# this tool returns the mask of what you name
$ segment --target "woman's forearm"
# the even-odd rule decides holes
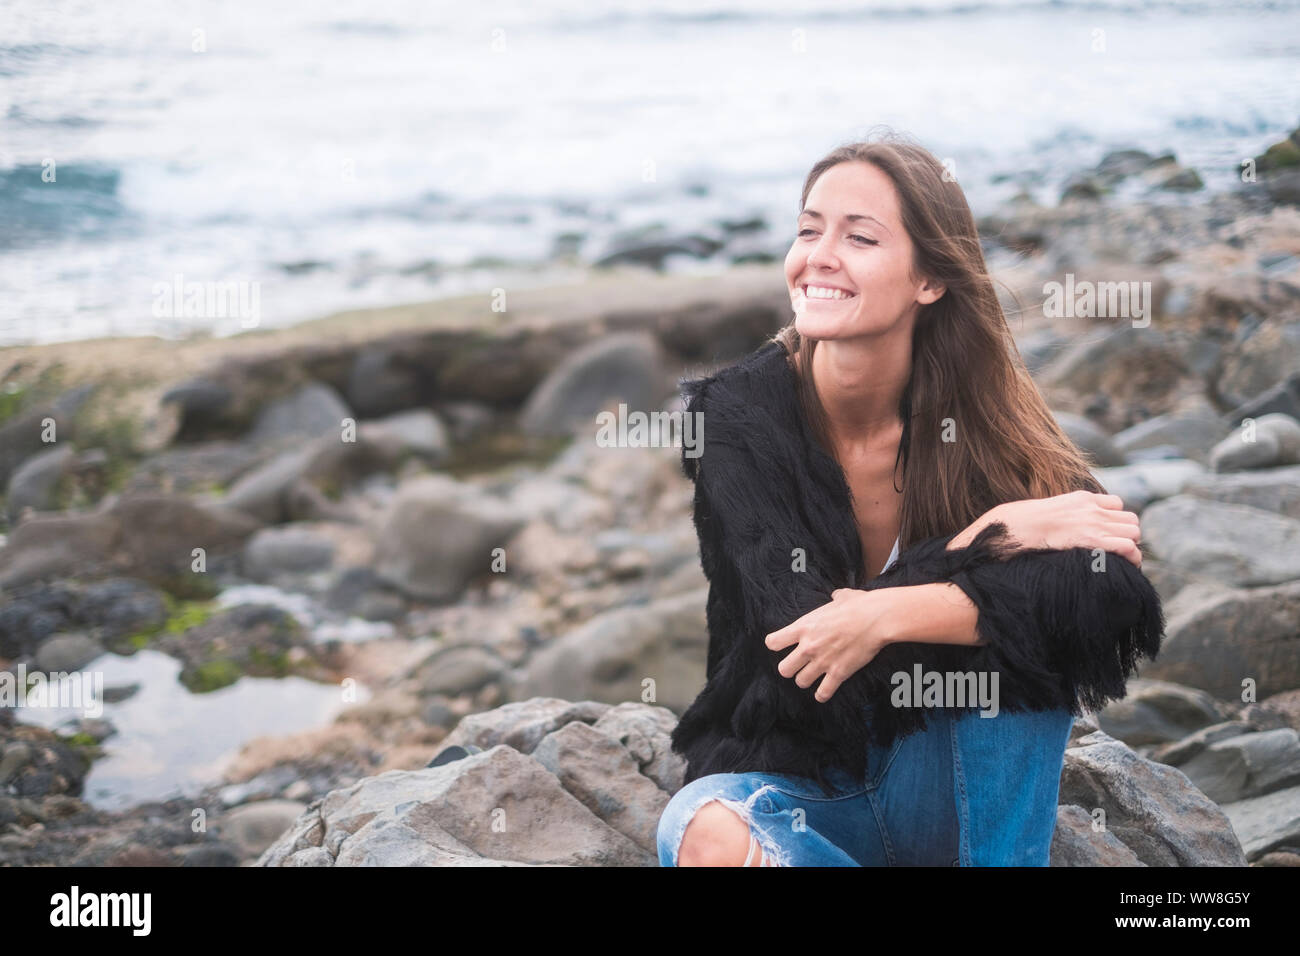
[[[890,622],[886,639],[891,642],[946,643],[976,646],[985,644],[976,631],[978,610],[961,588],[947,581],[927,584],[878,589],[875,594],[889,595],[896,604],[887,617]]]

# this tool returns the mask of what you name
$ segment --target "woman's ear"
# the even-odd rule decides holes
[[[933,280],[926,279],[919,292],[916,301],[924,305],[930,304],[936,301],[943,296],[946,291],[946,286]]]

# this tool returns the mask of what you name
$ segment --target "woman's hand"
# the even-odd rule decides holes
[[[890,628],[896,613],[890,588],[881,588],[870,591],[842,588],[832,591],[831,601],[811,611],[785,627],[766,636],[765,643],[772,651],[794,646],[794,650],[780,661],[778,672],[785,677],[793,677],[800,687],[807,688],[823,678],[814,696],[820,702],[826,702],[847,678],[870,662],[892,639]]]
[[[1063,550],[1078,547],[1116,553],[1141,568],[1142,556],[1138,544],[1141,539],[1139,518],[1135,513],[1123,510],[1123,502],[1119,496],[1080,490],[1042,499],[1030,499],[1005,503],[992,509],[970,528],[962,532],[950,547],[964,547],[985,524],[1002,521],[1018,548]]]

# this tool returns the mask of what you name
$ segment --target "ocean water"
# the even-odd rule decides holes
[[[1029,0],[879,0],[868,3],[755,0],[647,0],[603,6],[575,0],[509,0],[483,5],[381,0],[276,5],[243,0],[135,0],[126,4],[28,1],[0,5],[0,345],[131,335],[234,334],[247,328],[284,326],[335,310],[554,280],[599,258],[627,235],[659,226],[669,235],[716,234],[724,223],[759,217],[768,225],[749,241],[779,255],[790,243],[803,175],[824,152],[886,123],[950,160],[977,213],[1022,187],[1053,203],[1066,176],[1118,147],[1174,152],[1217,189],[1232,185],[1242,159],[1256,154],[1300,123],[1300,2],[1033,2]],[[231,289],[232,301],[189,310],[168,291]],[[671,268],[710,271],[728,261],[678,258]]]

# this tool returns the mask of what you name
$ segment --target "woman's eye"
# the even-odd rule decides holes
[[[854,234],[848,237],[870,245],[877,245],[879,241],[860,235]],[[806,228],[797,232],[797,237],[801,238],[807,235],[815,233],[814,229]]]

